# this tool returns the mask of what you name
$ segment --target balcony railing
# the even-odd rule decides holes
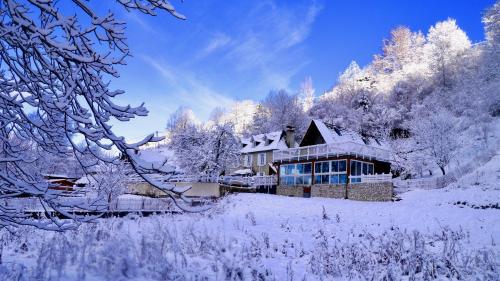
[[[351,184],[362,183],[371,183],[388,182],[392,182],[392,174],[388,173],[389,174],[379,174],[369,175],[353,176],[349,176]],[[360,183],[353,180],[356,179],[360,179]]]
[[[253,187],[258,186],[269,186],[276,185],[277,181],[277,177],[273,175],[265,176],[226,176],[204,175],[175,175],[170,177],[167,181],[172,183],[179,182],[188,182],[193,183],[197,182],[204,183],[216,183],[232,185]]]
[[[345,143],[327,144],[323,144],[279,150],[273,152],[273,161],[278,162],[284,162],[304,160],[309,160],[323,158],[335,157],[343,155],[352,155],[363,158],[370,159],[374,159],[384,161],[390,161],[390,151],[388,150],[360,144],[352,142],[343,142]]]

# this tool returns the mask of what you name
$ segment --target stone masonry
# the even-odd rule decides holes
[[[314,197],[318,197],[337,198],[342,198],[342,199],[346,197],[346,185],[344,184],[337,184],[333,185],[324,184],[320,185],[313,185],[311,189],[311,196]]]
[[[363,201],[388,201],[392,200],[393,192],[393,186],[391,182],[378,182],[376,183],[359,183],[347,185],[347,198],[349,199]],[[311,190],[311,197],[341,198],[346,198],[346,186],[343,184],[338,184],[334,185],[312,185]],[[303,186],[278,186],[276,192],[277,195],[291,196],[296,197],[303,197]]]
[[[304,193],[303,190],[303,186],[278,186],[276,190],[276,194],[279,195],[289,196],[298,197],[303,197]]]
[[[363,201],[388,201],[392,200],[393,192],[393,186],[391,182],[378,182],[374,183],[365,183],[349,184],[347,191],[347,195],[348,199]]]

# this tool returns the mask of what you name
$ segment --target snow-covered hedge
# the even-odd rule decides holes
[[[80,229],[63,233],[49,233],[27,227],[17,234],[2,232],[2,245],[4,260],[0,267],[0,280],[256,280],[459,280],[494,280],[499,274],[499,255],[491,250],[472,250],[464,245],[468,239],[468,233],[444,228],[437,232],[424,234],[417,231],[406,231],[393,227],[378,235],[373,235],[366,231],[358,232],[351,230],[347,237],[340,238],[335,228],[319,228],[301,239],[294,239],[277,233],[288,233],[308,225],[292,226],[286,223],[276,226],[280,231],[258,231],[258,222],[252,212],[247,213],[242,219],[229,224],[215,211],[205,215],[195,214],[175,216],[138,217],[102,220],[94,224],[81,225]],[[323,215],[316,218],[327,223],[342,223],[340,216],[331,217],[323,210]]]

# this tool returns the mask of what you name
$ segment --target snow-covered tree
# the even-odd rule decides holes
[[[306,114],[311,109],[314,103],[314,94],[315,90],[313,86],[312,79],[309,75],[302,83],[301,83],[299,91],[299,100],[303,110]]]
[[[251,125],[254,114],[257,108],[257,104],[251,100],[236,101],[231,107],[227,109],[223,109],[218,119],[215,123],[218,124],[232,123],[234,127],[234,132],[238,135],[242,135],[249,130]]]
[[[427,37],[427,42],[426,46],[427,52],[426,56],[429,60],[430,68],[435,70],[437,85],[444,87],[451,87],[458,77],[455,77],[459,63],[465,54],[466,51],[471,47],[471,43],[465,32],[458,27],[454,19],[450,19],[438,23],[430,28]]]
[[[155,168],[136,158],[133,152],[138,146],[158,139],[152,134],[136,144],[126,143],[123,137],[116,135],[110,125],[110,120],[127,121],[134,117],[147,115],[147,111],[143,105],[137,107],[117,105],[112,100],[124,91],[109,88],[109,80],[120,75],[114,66],[125,64],[125,59],[130,53],[126,40],[124,23],[116,19],[112,12],[102,15],[93,10],[87,1],[75,0],[71,2],[73,11],[69,15],[63,13],[72,9],[61,9],[62,1],[29,0],[2,0],[0,7],[1,20],[0,29],[0,62],[2,66],[0,73],[0,118],[2,125],[0,131],[0,192],[3,199],[25,194],[35,197],[48,206],[57,209],[62,207],[50,185],[35,171],[24,168],[24,164],[29,162],[16,139],[36,143],[38,149],[57,154],[66,153],[68,143],[80,163],[83,155],[93,155],[106,162],[116,162],[118,157],[101,157],[90,147],[94,146],[106,151],[119,150],[129,161],[133,169],[147,181],[174,196],[173,186],[161,186],[149,178],[145,172]],[[147,0],[139,1],[117,0],[116,4],[128,10],[135,10],[154,16],[160,11],[165,11],[179,18],[185,18],[176,12],[167,0]],[[55,220],[45,224],[29,219],[12,209],[2,208],[0,210],[0,225],[32,224],[49,229]],[[83,164],[84,170],[96,164],[98,160]],[[66,222],[58,222],[55,227],[62,230],[66,227]],[[76,139],[83,140],[83,145],[77,146]],[[35,114],[37,118],[28,118],[29,113]]]
[[[125,194],[128,190],[128,185],[130,182],[130,177],[133,172],[129,164],[124,161],[120,161],[116,163],[101,163],[95,167],[95,174],[89,176],[90,188],[97,192],[100,198],[102,198],[109,204],[115,200],[120,195]]]
[[[482,19],[483,23],[484,23],[485,35],[488,43],[492,45],[495,53],[499,56],[500,48],[500,2],[496,0],[496,3],[486,11]]]
[[[425,37],[420,32],[416,33],[412,32],[408,27],[400,26],[391,31],[391,38],[383,41],[383,53],[380,55],[375,55],[373,65],[379,72],[389,74],[403,70],[402,69],[418,62],[421,58],[425,41]]]
[[[232,123],[226,123],[222,124],[215,124],[208,128],[191,124],[182,130],[178,130],[172,133],[169,146],[174,152],[181,169],[188,174],[207,174],[218,175],[230,168],[232,168],[236,165],[239,158],[239,153],[240,145],[234,131],[234,127]]]
[[[189,108],[184,106],[180,106],[177,110],[170,114],[166,127],[167,131],[172,132],[178,130],[183,130],[189,126],[190,125],[199,123],[193,111]]]
[[[308,118],[303,109],[298,97],[295,95],[289,94],[285,89],[275,91],[271,91],[259,105],[253,117],[253,123],[251,127],[251,134],[257,134],[266,133],[272,131],[283,130],[288,126],[292,126],[296,128],[296,137],[300,138],[305,131],[308,122]]]
[[[204,147],[207,153],[205,159],[206,164],[203,168],[203,172],[220,175],[222,173],[228,171],[228,169],[237,167],[240,156],[239,151],[241,147],[234,131],[234,125],[230,123],[229,123],[215,125],[211,130],[208,131],[208,137]]]
[[[457,121],[455,117],[445,109],[436,109],[435,111],[427,110],[423,107],[418,109],[412,119],[410,127],[415,141],[415,149],[424,155],[426,155],[431,158],[441,171],[443,175],[447,174],[445,168],[451,161],[455,155],[460,144],[458,133]]]
[[[246,135],[259,134],[263,132],[267,132],[271,131],[271,126],[269,122],[269,121],[271,117],[271,112],[269,108],[260,103],[261,104],[258,104],[254,113],[252,117],[252,121],[248,131]]]

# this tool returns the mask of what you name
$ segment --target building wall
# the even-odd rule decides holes
[[[344,184],[339,184],[331,185],[323,184],[321,185],[313,185],[311,188],[311,196],[314,197],[339,198],[346,198],[346,185]]]
[[[190,186],[192,188],[183,194],[188,197],[220,197],[219,183],[205,183],[193,182],[189,183],[183,182],[177,183],[171,183],[179,187]],[[165,192],[158,189],[145,182],[141,182],[139,183],[135,183],[129,184],[128,189],[129,193],[141,195],[154,197],[165,196]]]
[[[250,167],[247,167],[243,166],[244,162],[244,158],[249,154],[245,154],[241,156],[241,166],[237,169],[244,169],[249,168],[256,174],[260,173],[264,173],[264,175],[270,175],[271,173],[269,166],[269,164],[272,164],[273,160],[273,151],[269,151],[265,152],[261,152],[250,153],[252,156],[252,162]],[[261,153],[265,153],[266,155],[266,161],[265,165],[261,166],[258,165],[258,155]]]
[[[276,193],[278,195],[288,196],[297,197],[303,197],[304,195],[303,188],[305,187],[301,186],[277,186]]]
[[[363,201],[388,201],[392,200],[393,192],[393,187],[392,182],[381,182],[377,183],[365,183],[347,184],[347,189],[345,184],[327,185],[312,185],[311,190],[311,197],[342,198]],[[303,197],[303,186],[280,186],[277,187],[276,195],[281,195],[299,197]]]
[[[393,192],[393,186],[391,182],[379,182],[375,183],[365,183],[351,184],[347,190],[347,195],[348,199],[363,201],[388,201],[392,200]]]

